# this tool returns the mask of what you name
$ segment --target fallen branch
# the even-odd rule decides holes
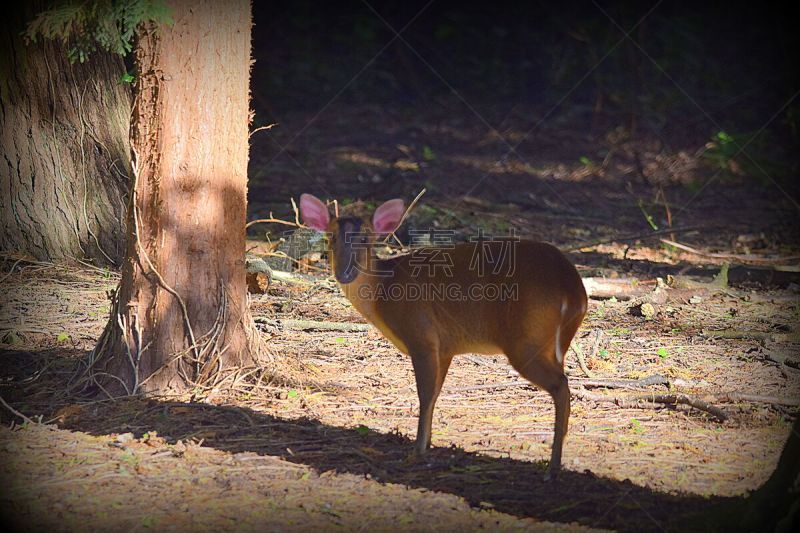
[[[800,332],[781,333],[735,330],[703,330],[703,335],[710,338],[729,339],[749,339],[762,341],[785,342],[800,342]]]
[[[266,317],[254,317],[255,322],[288,329],[300,330],[305,331],[309,330],[328,331],[362,332],[371,330],[371,326],[368,324],[339,322],[327,322],[307,320],[284,319],[280,320],[276,319],[270,319]]]
[[[589,387],[617,389],[637,389],[657,385],[661,385],[672,386],[672,381],[662,375],[653,375],[648,377],[636,380],[618,379],[620,380],[608,379],[585,379],[573,380],[579,385],[585,387]]]
[[[675,406],[679,404],[683,404],[708,413],[722,422],[728,419],[728,415],[719,408],[704,401],[689,396],[684,394],[645,394],[633,396],[614,396],[592,393],[582,389],[579,389],[572,392],[573,396],[577,398],[603,403],[613,403],[623,408],[631,408],[654,407],[658,404]]]
[[[660,241],[664,243],[684,251],[697,255],[710,258],[732,260],[745,263],[774,266],[781,266],[785,267],[791,265],[785,265],[786,262],[793,261],[800,259],[799,255],[775,258],[767,258],[752,254],[715,253],[703,251],[681,243],[667,239],[661,238]]]
[[[657,404],[670,405],[684,404],[709,413],[722,422],[730,418],[720,409],[709,402],[722,403],[750,402],[795,407],[800,405],[800,399],[734,392],[711,396],[704,396],[704,401],[682,393],[666,394],[642,394],[631,396],[618,396],[593,393],[581,388],[576,388],[571,391],[574,398],[605,403],[613,403],[624,408],[653,407]],[[570,383],[588,387],[623,388],[635,388],[656,385],[671,385],[672,383],[668,378],[658,375],[654,375],[638,380],[588,380],[572,379]],[[446,390],[448,393],[465,392],[480,390],[496,390],[515,387],[526,387],[535,388],[528,380],[515,380],[503,383],[478,385]]]
[[[496,389],[500,389],[524,386],[534,387],[528,380],[516,380],[508,382],[495,384],[487,384],[464,387],[453,389],[448,389],[447,393],[460,392],[466,392],[478,390]]]
[[[32,420],[32,419],[21,413],[12,407],[0,396],[0,403],[13,414],[20,418],[26,423],[31,424],[35,424],[36,422]]]
[[[800,355],[796,354],[791,355],[770,350],[765,350],[764,353],[765,358],[770,361],[780,365],[784,365],[795,371],[800,369]]]
[[[612,279],[597,277],[587,277],[582,280],[587,293],[590,298],[601,299],[615,298],[620,301],[632,299],[648,295],[653,289],[652,284],[643,283],[636,278],[624,278]]]
[[[707,230],[712,228],[707,227],[693,226],[688,227],[676,228],[667,228],[660,230],[614,237],[581,243],[565,249],[566,252],[577,251],[586,248],[592,248],[599,245],[617,242],[633,241],[637,240],[650,238],[666,234],[671,234],[684,233],[701,229]]]
[[[733,403],[738,402],[743,402],[762,403],[774,405],[778,405],[796,407],[800,406],[800,399],[788,398],[765,395],[761,395],[741,393],[732,392],[721,396],[719,396],[719,401],[725,401]]]
[[[570,379],[570,383],[575,383],[581,386],[615,388],[638,388],[655,385],[670,384],[669,379],[659,375],[656,375],[638,380],[609,380],[587,379],[574,378]],[[497,389],[502,389],[523,386],[535,387],[528,380],[516,380],[507,382],[494,384],[487,384],[464,387],[449,390],[448,392],[465,392],[478,390]]]
[[[579,366],[583,373],[589,378],[594,378],[595,376],[589,369],[586,363],[583,351],[583,349],[578,347],[577,343],[573,343],[571,347],[573,351],[576,355]],[[595,335],[591,357],[594,357],[598,354],[599,344],[602,334],[602,330],[599,329],[595,330]]]

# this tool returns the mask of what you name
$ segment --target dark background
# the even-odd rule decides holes
[[[756,132],[797,90],[797,31],[786,8],[759,3],[637,2],[496,2],[464,3],[441,0],[426,2],[322,2],[304,0],[281,2],[254,2],[253,101],[258,125],[281,120],[286,110],[309,110],[322,107],[340,92],[337,101],[394,106],[437,105],[437,100],[458,91],[467,101],[502,109],[521,103],[539,105],[586,120],[595,129],[631,124],[636,133],[658,135],[676,142],[696,142],[711,136],[716,128],[705,115],[710,114],[718,124],[738,133]],[[759,148],[768,153],[797,142],[797,101],[792,102],[771,125]],[[623,36],[642,18],[630,35],[638,45]],[[409,47],[385,24],[401,32]],[[603,119],[595,117],[598,106]]]

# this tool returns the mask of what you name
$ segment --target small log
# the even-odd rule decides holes
[[[593,277],[582,278],[588,297],[596,299],[604,299],[615,298],[621,301],[629,300],[647,295],[652,291],[652,286],[642,283],[636,278],[621,278],[617,279]]]

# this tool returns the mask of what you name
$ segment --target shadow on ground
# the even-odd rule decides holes
[[[598,477],[590,472],[564,471],[554,484],[543,481],[545,464],[483,455],[457,448],[433,448],[423,462],[408,462],[407,457],[413,442],[401,435],[378,433],[370,430],[331,426],[311,419],[286,419],[245,408],[137,399],[90,404],[63,421],[62,427],[98,435],[132,432],[137,438],[152,430],[171,443],[188,439],[202,439],[203,445],[229,452],[252,452],[263,455],[279,456],[288,461],[307,465],[320,472],[333,471],[367,476],[379,481],[463,496],[471,505],[494,509],[520,517],[628,531],[647,529],[713,529],[714,517],[735,500],[731,498],[708,498],[692,495],[671,495],[657,492],[630,482]]]

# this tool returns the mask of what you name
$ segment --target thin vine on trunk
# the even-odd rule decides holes
[[[244,0],[224,4],[210,0],[195,2],[181,0],[168,3],[176,24],[172,26],[149,24],[141,25],[135,52],[137,68],[131,137],[134,179],[127,219],[127,249],[120,286],[113,295],[110,319],[78,383],[97,387],[109,395],[176,392],[217,387],[257,364],[259,337],[248,309],[244,267],[249,104],[250,35],[250,4]]]

